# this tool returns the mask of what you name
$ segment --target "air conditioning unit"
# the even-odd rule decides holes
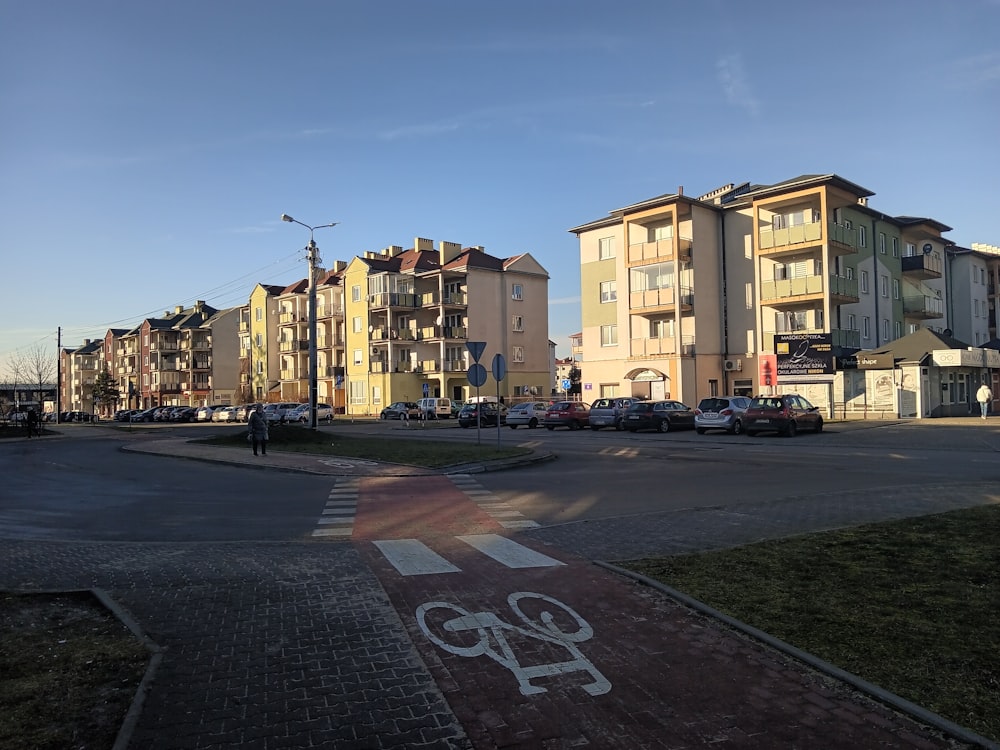
[[[724,360],[724,370],[728,372],[737,371],[742,371],[742,360]]]

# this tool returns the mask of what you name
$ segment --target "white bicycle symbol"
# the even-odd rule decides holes
[[[509,624],[490,612],[471,613],[462,607],[445,602],[429,602],[421,605],[416,611],[417,623],[427,638],[444,650],[459,656],[473,657],[487,655],[512,672],[518,681],[520,692],[524,695],[546,693],[547,689],[530,684],[533,678],[582,671],[588,672],[594,681],[581,687],[592,696],[610,692],[611,684],[574,644],[589,640],[594,634],[593,628],[569,606],[543,594],[528,592],[515,592],[508,596],[507,601],[512,610],[527,628]],[[566,661],[530,666],[520,665],[503,631],[510,631],[566,648],[573,658]],[[443,609],[458,615],[439,624],[446,633],[475,632],[479,640],[471,645],[455,645],[432,633],[428,621],[429,614],[438,609]],[[539,599],[560,609],[571,618],[577,630],[565,633],[556,623],[553,613],[544,609],[539,616],[540,622],[534,621],[521,610],[520,603],[522,599]],[[439,613],[432,618],[437,622],[441,618]]]

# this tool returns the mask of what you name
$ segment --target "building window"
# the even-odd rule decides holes
[[[883,338],[888,342],[890,335],[890,321],[887,319],[883,319]]]
[[[654,242],[652,241],[670,240],[673,236],[673,227],[672,223],[667,223],[649,227],[648,236],[649,241]]]
[[[365,380],[352,380],[349,384],[350,400],[352,405],[361,405],[365,404]]]
[[[255,336],[255,346],[259,348],[261,347],[263,342],[262,339],[262,334],[258,333]]]
[[[879,234],[879,251],[882,255],[886,253],[886,237],[885,233],[881,232]]]
[[[855,277],[855,270],[853,267],[847,266],[845,269],[846,278],[849,280],[853,280]]]
[[[616,284],[616,280],[600,282],[600,301],[602,304],[616,302],[617,298]]]
[[[615,258],[616,256],[615,237],[607,237],[599,239],[599,260],[605,260]]]
[[[521,284],[512,284],[512,300],[523,300],[523,288]]]
[[[917,254],[916,249],[916,244],[908,242],[906,244],[906,257],[912,257]]]
[[[900,283],[898,279],[893,279],[892,281],[893,299],[898,300],[900,299]]]
[[[864,294],[869,294],[868,272],[864,270],[860,271],[859,283],[860,291]]]
[[[858,226],[858,239],[860,247],[866,247],[866,228],[864,224]]]
[[[352,318],[352,329],[354,333],[362,333],[362,320],[361,316],[356,316]]]
[[[355,365],[361,365],[363,361],[362,350],[360,349],[356,349],[352,351],[354,352],[353,361]]]
[[[361,285],[353,285],[352,288],[352,302],[361,302]]]
[[[655,339],[674,338],[674,318],[661,319],[650,321],[650,338]]]
[[[513,346],[512,357],[513,362],[518,363],[524,363],[524,346]]]
[[[857,330],[856,320],[856,316],[852,313],[853,314],[848,314],[847,319],[847,330]]]
[[[524,332],[523,323],[523,316],[519,315],[514,315],[512,319],[512,330],[516,332]]]
[[[899,255],[899,239],[896,237],[892,237],[892,256],[898,259]]]
[[[880,292],[882,297],[888,298],[889,294],[888,279],[888,275],[880,275]]]
[[[897,339],[902,336],[902,321],[895,321],[894,328],[895,326],[895,338]]]
[[[616,346],[618,342],[617,333],[617,325],[606,325],[601,327],[601,346]]]
[[[260,322],[263,318],[263,312],[262,308],[256,306],[255,311],[255,320]]]
[[[870,339],[871,335],[870,324],[870,317],[866,316],[862,316],[862,339]]]

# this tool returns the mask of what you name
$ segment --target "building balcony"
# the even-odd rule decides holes
[[[307,351],[309,348],[309,344],[308,340],[298,339],[279,341],[279,351],[284,352]]]
[[[299,378],[295,370],[280,370],[279,375],[279,379],[283,381],[291,381],[298,380]]]
[[[814,248],[821,248],[825,240],[832,256],[858,253],[855,230],[831,222],[814,221],[794,226],[775,229],[768,227],[762,227],[758,230],[756,251],[758,255],[770,257],[783,254],[799,254]],[[827,231],[824,236],[824,225]]]
[[[323,377],[331,378],[340,376],[341,377],[345,375],[345,368],[341,366],[326,365],[319,368],[319,375]]]
[[[904,296],[903,301],[903,307],[904,315],[909,318],[922,319],[932,319],[944,317],[944,302],[936,297],[925,295],[915,295],[911,296]]]
[[[250,330],[250,322],[242,319],[239,323],[239,333],[248,333]]]
[[[179,381],[176,383],[164,383],[154,384],[150,387],[150,391],[156,393],[179,393],[181,389]]]
[[[679,291],[672,287],[663,288],[629,293],[629,307],[631,311],[641,310],[645,313],[672,312],[676,310],[679,301],[682,313],[691,311],[693,304],[693,290],[687,286]]]
[[[629,359],[639,359],[664,358],[693,355],[695,351],[695,339],[692,335],[679,338],[675,337],[653,338],[636,338],[630,340]]]
[[[370,309],[380,309],[392,307],[411,308],[415,308],[419,306],[419,299],[417,295],[412,293],[378,293],[369,295],[368,302]]]
[[[691,239],[682,237],[677,240],[677,250],[675,254],[673,239],[665,239],[656,241],[636,243],[629,245],[627,259],[627,266],[639,265],[674,260],[682,262],[689,262],[691,258],[691,250],[693,243]]]
[[[466,307],[468,304],[468,296],[466,292],[460,291],[452,291],[442,294],[436,290],[431,292],[427,292],[420,295],[419,303],[421,307],[437,307],[441,305],[455,307]]]
[[[463,340],[467,338],[467,328],[464,326],[426,326],[419,329],[417,333],[418,340],[424,341],[446,339],[454,339]]]
[[[152,341],[150,344],[150,351],[176,351],[179,347],[177,342],[173,341],[170,342],[166,341]]]
[[[858,285],[857,280],[835,275],[823,276],[819,274],[788,279],[761,282],[760,303],[774,308],[786,305],[794,305],[823,299],[828,291],[832,304],[844,304],[855,303],[859,301]]]
[[[466,372],[470,365],[463,360],[444,360],[444,371],[449,372]]]
[[[279,314],[279,324],[303,323],[307,322],[307,318],[305,315],[293,312],[283,312]]]
[[[941,278],[943,271],[943,262],[940,257],[930,254],[920,254],[918,255],[905,256],[901,258],[902,273],[908,278],[924,280]]]
[[[327,305],[323,306],[317,306],[317,319],[326,319],[343,314],[343,307],[338,305]]]
[[[193,339],[190,343],[190,349],[195,350],[210,350],[212,347],[212,343],[210,339]]]

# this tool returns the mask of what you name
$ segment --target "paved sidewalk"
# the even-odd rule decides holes
[[[505,534],[565,563],[553,572],[499,573],[457,552],[453,542],[440,542],[467,574],[446,580],[428,575],[415,587],[398,578],[373,551],[373,517],[360,526],[355,543],[321,541],[256,544],[114,544],[5,541],[0,547],[0,589],[100,588],[108,592],[164,651],[138,720],[126,728],[132,750],[186,750],[190,748],[670,748],[954,748],[967,746],[870,700],[794,660],[656,592],[613,575],[587,562],[718,547],[846,525],[966,507],[995,496],[995,484],[963,487],[930,487],[874,497],[842,492],[740,507],[738,516],[722,507],[589,524],[580,523]],[[429,644],[411,620],[415,605],[436,599],[462,603],[473,611],[494,611],[495,596],[515,590],[542,591],[546,586],[589,616],[605,638],[591,653],[621,690],[600,697],[597,709],[582,692],[552,690],[541,700],[512,691],[509,671],[484,656],[469,670],[471,659],[444,653]],[[280,452],[255,457],[247,450],[190,443],[186,440],[143,436],[128,441],[122,449],[265,469],[329,475],[345,498],[350,495],[397,538],[415,535],[420,519],[404,521],[407,510],[429,504],[458,531],[467,501],[440,472],[394,465]],[[379,488],[409,476],[408,495]],[[468,474],[503,467],[479,464],[448,470]],[[474,516],[476,532],[491,530],[486,521]],[[655,681],[645,685],[640,673],[648,666]]]

